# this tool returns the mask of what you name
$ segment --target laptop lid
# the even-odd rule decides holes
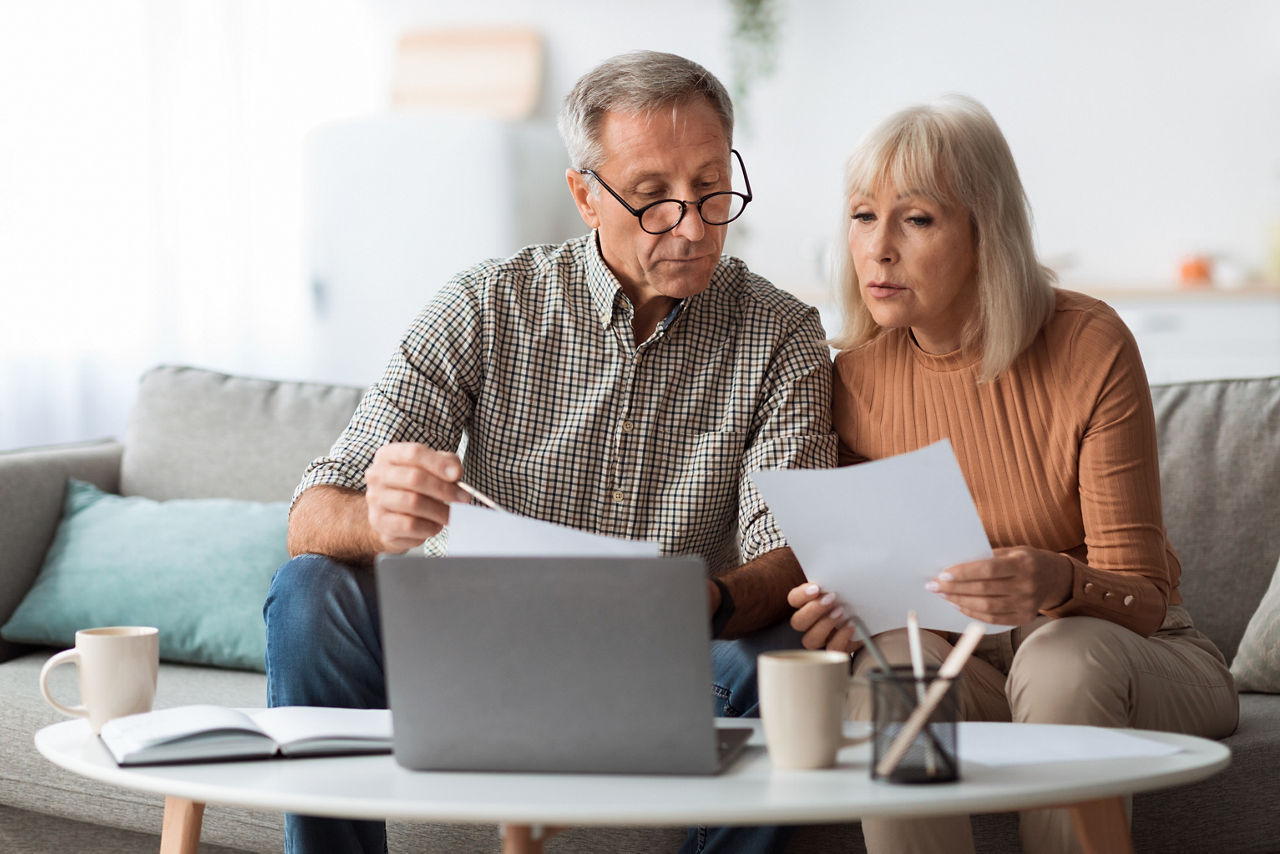
[[[633,558],[426,557],[380,556],[376,570],[395,758],[404,767],[420,770],[712,774],[720,765],[712,697],[704,564],[695,557]]]

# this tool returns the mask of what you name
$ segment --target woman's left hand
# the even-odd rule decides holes
[[[1041,610],[1055,607],[1066,601],[1072,593],[1073,571],[1070,559],[1059,553],[1024,546],[996,549],[992,558],[958,564],[947,569],[926,585],[928,589],[942,595],[966,615],[992,624],[1023,625],[1035,618]]]

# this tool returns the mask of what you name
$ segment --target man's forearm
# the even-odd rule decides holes
[[[717,577],[729,591],[734,603],[734,612],[718,637],[729,639],[740,637],[789,617],[792,610],[787,601],[788,591],[805,581],[804,573],[790,548],[782,548],[768,552],[750,562]]]
[[[287,545],[291,556],[308,553],[323,554],[343,563],[355,566],[371,565],[375,556],[383,550],[381,540],[369,524],[364,492],[332,485],[317,485],[306,490],[295,503],[289,518]]]

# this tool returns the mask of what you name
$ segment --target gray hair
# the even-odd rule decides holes
[[[605,61],[579,79],[565,99],[558,117],[558,127],[568,152],[571,167],[579,169],[598,169],[603,162],[604,155],[599,139],[601,125],[608,112],[617,112],[627,115],[641,115],[663,108],[680,106],[699,97],[705,98],[719,116],[726,137],[731,147],[734,121],[733,107],[729,94],[717,78],[700,65],[677,55],[651,51],[636,51],[619,55]]]
[[[1035,250],[1030,206],[1008,143],[988,110],[974,99],[954,94],[931,104],[910,107],[889,117],[867,135],[850,157],[846,168],[842,220],[847,231],[853,196],[887,184],[957,206],[969,214],[975,241],[978,315],[962,333],[962,347],[981,354],[980,378],[986,382],[1003,373],[1032,341],[1053,312],[1055,274],[1039,263]],[[837,281],[844,314],[844,328],[831,342],[838,349],[849,349],[870,341],[881,333],[861,297],[856,271],[847,249],[841,253]]]

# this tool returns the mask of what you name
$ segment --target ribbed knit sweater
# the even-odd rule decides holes
[[[960,351],[935,356],[920,350],[907,329],[887,330],[865,345],[836,355],[834,370],[833,421],[841,443],[841,465],[905,453],[949,437],[993,548],[1025,545],[1061,553],[1072,561],[1072,594],[1064,604],[1043,613],[1053,616],[1088,615],[1111,620],[1146,636],[1159,629],[1169,604],[1179,604],[1180,562],[1167,540],[1162,518],[1154,415],[1148,383],[1134,338],[1110,306],[1086,295],[1058,290],[1053,315],[1027,349],[994,382],[979,383],[977,357]]]

